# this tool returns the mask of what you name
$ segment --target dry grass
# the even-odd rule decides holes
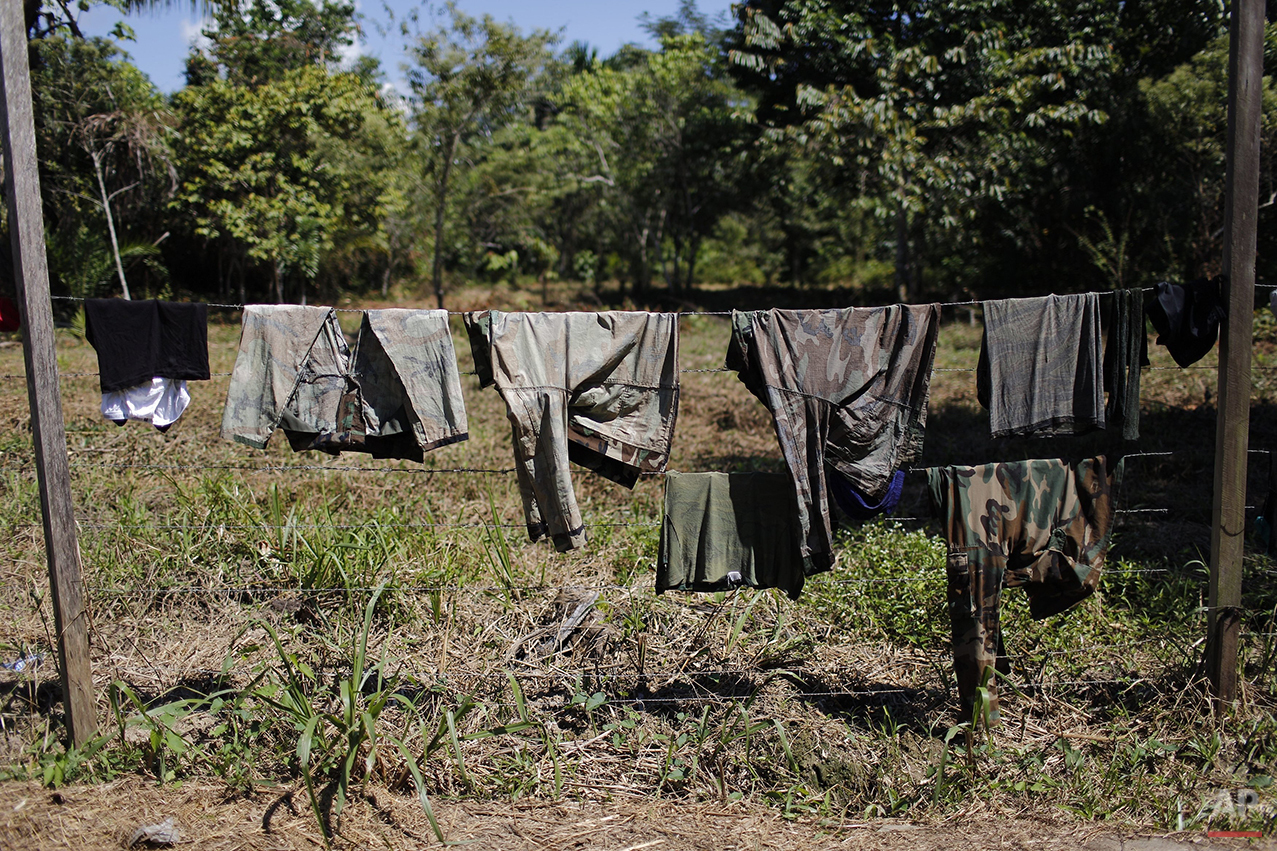
[[[589,802],[456,803],[440,808],[439,818],[454,841],[493,851],[588,848],[667,851],[713,848],[723,851],[760,851],[764,849],[986,849],[989,824],[977,819],[957,819],[926,829],[893,820],[853,820],[820,824],[786,822],[774,810],[741,804],[691,804],[638,799],[616,800],[605,805]],[[189,783],[178,789],[158,789],[133,778],[92,787],[53,792],[31,783],[0,785],[0,835],[11,839],[13,849],[42,848],[93,849],[123,846],[135,826],[174,816],[185,842],[207,851],[294,851],[323,845],[299,803],[279,794],[263,794],[250,799],[220,800],[216,785]],[[352,808],[344,823],[344,847],[397,849],[420,847],[430,843],[431,829],[419,812],[385,789],[371,789]],[[998,847],[1008,849],[1074,849],[1093,842],[1098,849],[1109,832],[1100,827],[1030,819],[1002,819],[997,822]]]

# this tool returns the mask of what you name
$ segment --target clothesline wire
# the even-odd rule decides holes
[[[372,523],[352,524],[280,523],[238,524],[211,523],[203,524],[127,523],[117,524],[88,522],[76,522],[79,530],[107,531],[129,529],[133,530],[194,531],[209,533],[230,530],[340,530],[344,531],[386,529],[470,528],[478,529],[492,528],[525,529],[527,523],[459,523],[437,522]],[[660,522],[618,522],[585,523],[586,528],[660,528]],[[1170,513],[1168,508],[1115,509],[1116,515],[1158,513]],[[884,515],[883,519],[899,522],[926,522],[934,518],[922,516],[902,516]],[[11,529],[42,528],[40,523],[9,524]],[[1258,507],[1249,505],[1245,507],[1252,510]]]
[[[79,529],[105,530],[128,529],[184,530],[211,532],[222,530],[251,529],[294,530],[309,529],[338,530],[359,530],[417,528],[508,528],[526,529],[526,523],[439,523],[410,522],[402,523],[324,524],[224,524],[217,523],[203,524],[139,524],[76,523]],[[587,527],[660,527],[658,522],[598,522],[582,524]],[[42,524],[13,524],[11,528],[31,527],[38,528]]]
[[[829,676],[837,673],[826,669],[781,666],[742,668],[690,668],[685,665],[671,668],[626,671],[622,673],[581,669],[566,669],[533,671],[467,672],[415,672],[397,676],[419,683],[471,683],[484,681],[506,683],[512,674],[519,681],[566,679],[582,675],[593,681],[637,679],[653,680],[678,678],[697,679],[751,675],[778,675],[796,678]],[[1068,650],[1037,652],[1029,650],[1009,655],[1013,659],[1032,659],[1044,656],[1069,656],[1084,652],[1096,653],[1148,646],[1150,641],[1169,640],[1174,636],[1154,636],[1139,642],[1072,648]],[[193,675],[220,676],[230,673],[234,669],[186,668],[147,665],[152,673],[177,673],[186,677]],[[42,658],[27,668],[51,666],[52,662]],[[1112,682],[1107,680],[1073,680],[1078,683]],[[923,651],[919,655],[931,657],[937,654]],[[806,696],[814,693],[800,692]]]
[[[982,305],[987,301],[1000,299],[974,299],[954,302],[930,302],[915,306],[937,305],[942,308]],[[247,306],[277,306],[275,305],[252,305],[225,303],[202,302],[206,307],[233,310],[242,310]],[[681,315],[730,316],[739,311],[727,310],[725,311],[676,311]],[[87,300],[83,297],[55,295],[50,298],[56,300],[82,302]],[[367,308],[346,308],[332,307],[336,312],[357,313],[367,312]],[[1100,291],[1092,293],[1084,293],[1084,295],[1095,295],[1103,297],[1114,295],[1116,291]],[[477,311],[448,311],[448,316],[461,316]],[[1154,287],[1141,288],[1141,292],[1152,292]],[[330,307],[326,305],[314,305],[318,307]]]
[[[511,675],[521,682],[571,679],[577,677],[597,682],[635,680],[657,681],[694,680],[741,676],[794,678],[837,676],[836,672],[822,669],[776,666],[768,667],[699,669],[682,667],[618,672],[571,669],[507,672],[434,672],[391,675],[391,679],[407,680],[411,682],[450,685],[455,688],[480,682],[507,683]],[[1147,641],[1101,646],[1086,646],[1064,651],[1048,651],[1042,654],[1028,651],[1009,655],[1012,660],[1031,660],[1046,656],[1064,656],[1082,652],[1097,653],[1149,646]],[[231,672],[207,668],[191,670],[169,666],[149,667],[152,673],[179,673],[183,676],[200,675],[218,677]],[[908,687],[876,687],[867,690],[845,691],[838,694],[902,690]],[[832,692],[799,692],[798,696],[828,695]],[[43,659],[32,666],[46,664]],[[1093,683],[1101,680],[1075,681]]]
[[[423,522],[385,523],[374,522],[354,524],[283,523],[233,524],[217,523],[191,524],[137,523],[111,523],[77,522],[77,528],[84,530],[157,530],[174,531],[178,530],[212,532],[227,530],[353,530],[455,528],[526,528],[526,523],[469,523]],[[585,523],[585,527],[636,528],[659,528],[660,522],[609,522]],[[1137,508],[1133,509],[1117,509],[1115,513],[1121,514],[1167,513],[1170,509],[1163,508]],[[923,522],[934,518],[919,516],[905,516],[885,515],[883,519],[901,522]],[[42,528],[40,523],[9,524],[11,529],[32,528]]]
[[[605,705],[635,706],[641,709],[647,705],[678,705],[692,703],[734,704],[754,699],[757,694],[757,688],[737,694],[696,694],[676,696],[604,694]],[[933,684],[912,686],[875,686],[851,689],[816,691],[797,691],[789,696],[800,700],[823,699],[851,699],[898,694],[903,695],[937,689]],[[1122,685],[1132,687],[1151,679],[1144,676],[1133,676],[1052,681],[1038,680],[1015,684],[1022,691],[1040,691],[1065,687],[1106,686]],[[482,705],[489,708],[507,708],[524,709],[529,704],[543,711],[561,711],[578,705],[579,700],[566,699],[550,704],[534,699],[525,699],[522,703],[501,701],[482,701]],[[182,678],[195,676],[222,677],[228,672],[219,669],[166,667],[158,669],[151,665],[149,674],[163,673]],[[415,683],[448,683],[434,674],[408,674],[402,676]],[[1,717],[23,718],[28,716],[12,713]]]
[[[698,368],[680,369],[679,373],[711,373],[730,372],[735,371],[725,367],[717,367],[713,368]],[[59,372],[59,378],[99,378],[100,372],[81,372],[65,373]],[[9,379],[14,380],[27,378],[26,374],[1,374],[0,380]],[[210,373],[210,377],[228,377],[233,374],[229,372]],[[459,375],[476,375],[475,370],[459,371]]]
[[[272,595],[283,597],[302,595],[316,596],[370,594],[379,589],[368,586],[329,588],[300,588],[275,585],[257,585],[208,587],[204,586],[97,587],[89,585],[85,588],[89,593],[112,597],[171,595],[203,595],[209,597]],[[398,593],[446,593],[450,594],[473,593],[528,593],[608,591],[657,595],[655,588],[648,584],[640,585],[570,583],[564,584],[512,585],[464,585],[460,584],[388,585],[385,589]],[[887,577],[872,577],[829,579],[818,578],[810,581],[809,587],[872,584],[903,584],[913,582],[940,582],[946,579],[943,564],[933,565],[934,573]],[[1103,576],[1147,575],[1173,573],[1172,568],[1107,568],[1102,571]],[[914,565],[918,570],[926,566]]]
[[[453,474],[484,474],[503,475],[517,472],[516,468],[454,467],[450,468],[345,466],[316,464],[292,464],[270,465],[244,464],[106,464],[76,459],[71,462],[71,467],[91,467],[99,469],[125,469],[183,471],[197,470],[204,471],[277,472],[300,471],[388,473],[400,473],[420,475]],[[1207,449],[1184,448],[1174,450],[1127,453],[1121,457],[1128,459],[1152,457],[1172,457],[1176,455],[1207,451]],[[72,453],[107,452],[117,451],[114,446],[101,449],[87,447],[72,449]],[[649,478],[682,472],[674,469],[663,471],[642,472],[639,476]],[[29,464],[0,465],[0,472],[27,468]],[[950,465],[937,465],[930,467],[910,467],[907,472],[922,472]],[[1269,454],[1269,450],[1248,450],[1249,454]]]
[[[1173,366],[1151,366],[1145,368],[1152,371],[1216,370],[1217,366],[1194,366],[1185,367]],[[707,373],[724,373],[736,371],[727,367],[715,367],[711,368],[695,368],[679,369],[680,374]],[[932,370],[938,373],[971,373],[976,371],[976,367],[953,367],[945,368],[937,367]],[[97,372],[76,372],[72,373],[59,373],[59,378],[96,378],[101,374]],[[28,377],[24,374],[0,374],[0,380],[24,380]],[[1277,366],[1267,366],[1251,365],[1252,372],[1262,372],[1277,371]],[[227,372],[209,373],[213,377],[230,377],[232,373]],[[459,371],[460,375],[476,375],[475,370]]]

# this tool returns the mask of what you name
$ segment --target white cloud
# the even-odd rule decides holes
[[[354,63],[365,51],[365,45],[362,38],[356,37],[351,44],[339,47],[338,53],[341,65],[347,68],[352,67]]]
[[[183,19],[180,23],[181,38],[187,44],[196,49],[207,50],[211,45],[211,41],[203,34],[203,30],[210,27],[213,22],[209,17],[198,20]]]

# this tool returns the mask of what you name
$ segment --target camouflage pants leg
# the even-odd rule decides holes
[[[955,671],[961,703],[960,719],[971,718],[978,689],[988,676],[984,715],[987,723],[994,724],[999,720],[998,692],[995,672],[1001,647],[1000,618],[1000,599],[1005,573],[1005,560],[977,550],[956,550],[949,553],[947,561],[948,605],[950,610]]]
[[[931,468],[928,473],[931,495],[944,523],[949,555],[947,561],[948,603],[952,618],[955,667],[964,716],[970,713],[990,668],[1010,673],[1002,648],[999,607],[1002,588],[1025,587],[1031,616],[1039,620],[1060,613],[1088,597],[1097,587],[1113,521],[1113,499],[1123,465],[1101,456],[1073,463],[1053,458],[967,467]],[[989,680],[984,715],[991,724],[998,720],[997,685]]]

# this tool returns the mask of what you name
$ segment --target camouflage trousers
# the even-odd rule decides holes
[[[939,305],[897,306],[830,310],[734,312],[727,364],[771,412],[783,456],[794,485],[801,551],[810,574],[829,569],[833,563],[832,524],[826,464],[871,502],[878,502],[886,493],[897,470],[921,454],[932,368],[939,325]]]
[[[1032,616],[1038,620],[1063,611],[1091,595],[1097,587],[1113,524],[1115,495],[1123,463],[1101,456],[1072,464],[1059,460],[1034,460],[965,467],[932,468],[928,471],[931,496],[944,526],[947,545],[947,601],[951,619],[954,662],[963,717],[970,717],[978,689],[988,675],[986,721],[996,723],[999,717],[997,678],[987,670],[1010,671],[1003,648],[999,611],[1002,588],[1025,587]]]
[[[531,541],[549,536],[560,552],[585,545],[586,535],[570,477],[569,460],[627,487],[633,487],[641,473],[663,471],[668,459],[678,407],[678,316],[671,313],[619,312],[581,313],[512,313],[485,311],[464,315],[481,387],[494,384],[505,402],[512,429],[516,471]]]
[[[342,449],[421,461],[423,452],[468,438],[468,426],[446,311],[391,309],[364,312],[354,352],[349,348],[332,308],[291,305],[250,305],[245,308],[240,342],[223,416],[222,437],[263,449],[276,429],[283,427],[294,450],[318,449],[337,455]]]

